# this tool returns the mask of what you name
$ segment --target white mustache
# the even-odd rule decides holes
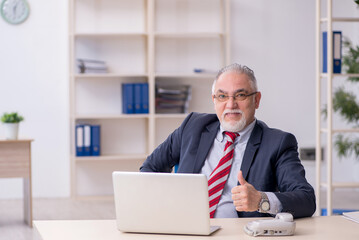
[[[225,114],[230,113],[237,113],[244,114],[242,113],[244,112],[239,109],[231,109],[233,110],[229,109],[225,109],[223,113],[222,112],[222,117],[226,116],[225,115]]]

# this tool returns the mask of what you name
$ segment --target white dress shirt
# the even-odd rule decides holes
[[[256,123],[256,119],[251,123],[246,128],[239,132],[238,131],[239,136],[235,140],[234,144],[235,146],[234,151],[233,160],[230,172],[223,191],[214,216],[216,218],[238,218],[237,212],[235,208],[233,203],[231,191],[233,187],[237,186],[238,181],[237,176],[240,170],[243,158],[247,143]],[[224,148],[227,141],[227,136],[224,134],[225,130],[221,127],[220,127],[213,144],[208,154],[204,165],[201,170],[202,174],[206,175],[207,179],[218,164],[220,160],[223,156]],[[278,213],[282,208],[281,204],[275,194],[270,192],[266,192],[270,203],[270,209],[269,213],[274,214]]]

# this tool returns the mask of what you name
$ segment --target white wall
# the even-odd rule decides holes
[[[46,1],[34,0],[29,2],[31,6],[31,17],[24,23],[18,26],[11,26],[0,19],[0,67],[1,71],[0,82],[0,112],[17,110],[27,119],[21,124],[20,135],[35,139],[33,146],[33,197],[68,197],[70,192],[68,97],[68,52],[67,29],[68,20],[67,1]],[[296,134],[300,147],[315,147],[315,4],[314,0],[256,0],[232,0],[232,45],[232,60],[249,66],[255,71],[262,94],[262,102],[257,114],[258,118],[265,121],[269,126],[279,128]],[[0,179],[0,198],[16,198],[22,196],[20,179]],[[309,180],[314,185],[314,164],[305,162]],[[353,4],[347,4],[342,11],[347,11]],[[345,171],[334,177],[339,179],[344,176]],[[0,137],[3,132],[0,127]]]
[[[293,132],[301,142],[311,145],[315,145],[315,45],[315,4],[313,0],[291,1],[281,1],[277,0],[265,1],[233,1],[232,46],[233,51],[232,60],[248,65],[255,71],[259,87],[262,92],[262,101],[257,115],[259,119],[263,119],[269,126]]]
[[[28,20],[21,25],[13,26],[0,19],[0,113],[7,111],[17,111],[26,118],[20,125],[20,137],[35,139],[32,146],[33,197],[64,197],[69,196],[69,164],[68,89],[68,70],[67,61],[68,57],[67,24],[68,20],[67,11],[67,1],[47,1],[33,0],[29,1],[31,12]],[[0,179],[0,197],[11,198],[22,196],[22,181],[18,179]],[[0,136],[3,136],[3,130],[0,126]]]
[[[260,107],[256,114],[258,119],[265,121],[269,126],[291,132],[297,137],[299,147],[315,147],[315,1],[310,0],[294,1],[277,0],[261,1],[243,0],[239,1],[232,1],[232,46],[233,52],[232,57],[233,61],[245,64],[254,70],[258,81],[258,88],[263,93]],[[310,168],[314,168],[314,163],[308,163]],[[310,180],[314,185],[315,178]]]
[[[242,0],[240,1],[232,1],[232,60],[249,66],[255,71],[259,88],[262,93],[261,105],[257,113],[257,118],[266,122],[269,126],[291,132],[297,137],[299,147],[315,147],[316,141],[315,127],[316,115],[315,97],[316,92],[315,65],[315,20],[315,1],[309,0],[294,1],[276,0],[264,0],[258,1]],[[334,154],[333,170],[333,181],[355,181],[357,173],[351,170],[355,159],[341,160]],[[333,0],[333,6],[335,10],[334,17],[359,17],[359,10],[352,0]],[[359,23],[335,23],[332,30],[341,30],[344,36],[349,37],[357,46],[359,42],[358,33]],[[315,187],[315,162],[304,161],[303,164],[306,168],[308,181]],[[336,128],[342,120],[341,116],[335,116]],[[325,1],[322,1],[322,14],[326,14]],[[326,172],[322,171],[322,179],[326,179]],[[359,93],[358,85],[353,91]],[[340,124],[344,127],[349,127],[345,124]],[[325,86],[321,92],[325,93]]]

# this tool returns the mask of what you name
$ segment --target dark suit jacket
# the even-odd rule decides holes
[[[305,171],[298,157],[297,144],[296,138],[292,134],[276,129],[269,128],[266,124],[261,121],[257,120],[255,126],[247,144],[241,167],[243,175],[247,182],[253,185],[257,190],[261,191],[274,192],[282,204],[283,208],[282,212],[291,212],[295,218],[312,216],[316,208],[314,191],[312,187],[305,178]],[[178,173],[199,173],[205,161],[207,155],[214,141],[220,125],[218,118],[215,114],[209,114],[191,113],[177,129],[159,146],[154,151],[146,160],[140,169],[143,172],[171,172],[174,165],[178,164]],[[238,217],[250,217],[267,216],[269,215],[256,212],[238,212]]]

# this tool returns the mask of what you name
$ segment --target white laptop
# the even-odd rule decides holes
[[[126,172],[119,172],[117,171],[113,173],[113,182],[117,224],[118,229],[123,232],[152,233],[175,234],[202,235],[209,235],[220,228],[219,226],[210,226],[208,195],[208,184],[205,175],[199,174],[150,173]]]

